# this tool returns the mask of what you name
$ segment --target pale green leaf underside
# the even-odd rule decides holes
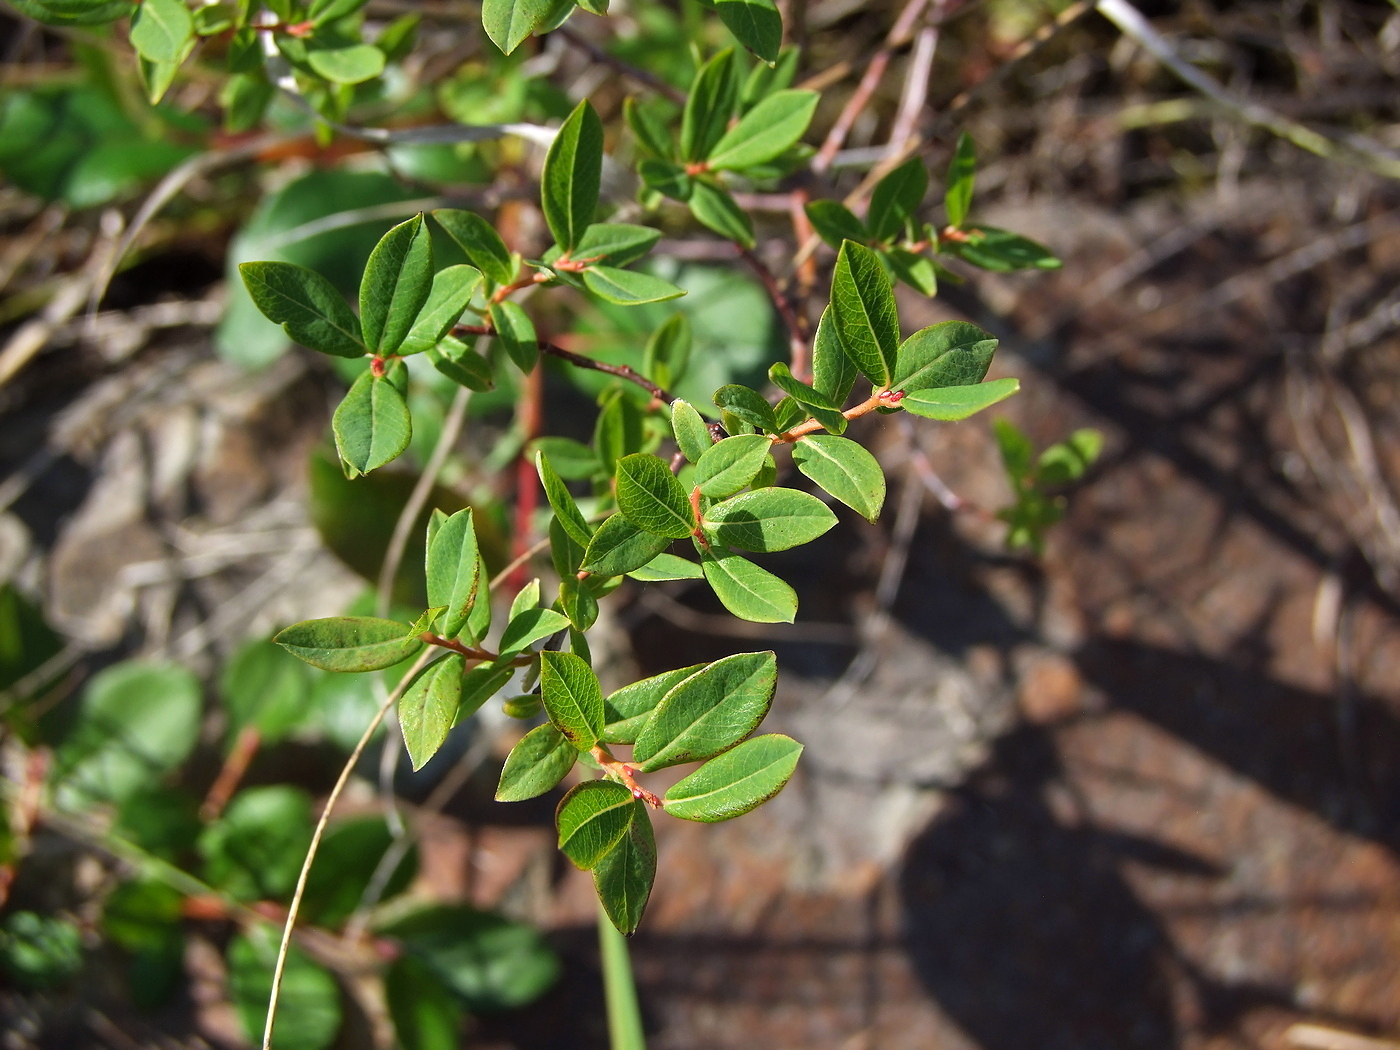
[[[716,822],[734,818],[750,811],[777,794],[791,777],[803,749],[802,744],[777,733],[747,740],[710,761],[667,791],[664,799],[666,811],[675,817],[702,822]]]
[[[968,386],[951,387],[909,392],[900,402],[901,407],[920,416],[941,421],[955,421],[965,419],[979,411],[1005,399],[1019,390],[1019,380],[1011,377]]]

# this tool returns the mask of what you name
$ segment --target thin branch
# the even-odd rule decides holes
[[[788,330],[792,373],[800,379],[805,379],[809,357],[807,326],[779,285],[777,278],[757,254],[750,249],[738,245],[738,252],[759,277]]]
[[[687,94],[646,70],[628,63],[607,51],[567,25],[553,32],[573,46],[583,51],[594,61],[608,66],[623,75],[655,91],[678,105],[684,106]]]
[[[261,1050],[270,1050],[279,996],[291,939],[308,880],[309,874],[331,814],[366,746],[390,709],[420,670],[428,663],[434,653],[434,648],[430,647],[425,649],[380,707],[348,758],[324,806],[303,863],[289,908],[274,969],[272,985]]]
[[[609,364],[567,350],[546,340],[541,339],[536,341],[540,352],[567,362],[574,366],[602,372],[630,381],[648,391],[652,396],[670,405],[676,398],[662,388],[628,366]],[[494,327],[487,325],[458,325],[453,328],[454,334],[482,336],[496,336]]]

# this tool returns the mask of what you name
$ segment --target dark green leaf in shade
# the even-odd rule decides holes
[[[393,228],[382,238],[369,257],[361,283],[359,296],[361,325],[365,342],[371,351],[386,356],[396,352],[413,326],[421,310],[431,294],[434,268],[431,237],[421,213]]]
[[[899,348],[892,388],[902,390],[924,390],[947,386],[965,386],[982,383],[999,341],[977,326],[961,321],[946,321],[920,330],[911,335]]]
[[[922,417],[944,421],[954,421],[964,419],[1016,393],[1019,389],[1019,381],[1012,377],[966,386],[946,387],[908,392],[899,403],[902,408]]]
[[[1029,268],[1058,269],[1062,264],[1047,248],[1029,239],[1002,229],[986,226],[966,229],[966,241],[945,240],[941,244],[941,250],[952,254],[977,267],[994,272],[1009,272]]]
[[[543,451],[536,451],[536,465],[547,499],[561,525],[574,541],[586,548],[592,539],[594,530],[587,522],[561,478],[551,466]]]
[[[637,737],[633,753],[633,764],[646,773],[678,764],[703,760],[727,750],[752,732],[768,714],[776,684],[776,657],[771,651],[736,654],[717,661],[682,679],[664,695]]]
[[[721,387],[715,392],[713,400],[718,407],[729,412],[755,427],[773,433],[778,433],[779,429],[773,408],[761,394],[750,388],[737,384],[730,384]]]
[[[549,536],[552,562],[561,579],[573,576],[579,571],[586,549],[575,542],[563,528],[561,524],[556,518],[552,518],[549,525]]]
[[[630,571],[625,575],[642,582],[658,582],[685,579],[699,579],[703,577],[703,573],[699,565],[677,556],[666,553],[660,553],[644,567]]]
[[[755,552],[777,552],[810,542],[825,533],[836,524],[836,517],[822,501],[808,493],[788,488],[769,488],[740,494],[710,507],[704,514],[703,527],[721,544]]]
[[[642,372],[663,388],[671,386],[684,376],[688,365],[692,346],[692,334],[690,322],[686,314],[677,312],[652,332],[644,349]]]
[[[352,43],[341,46],[319,45],[313,42],[306,50],[307,63],[315,73],[336,84],[352,85],[370,81],[384,72],[386,61],[384,53],[372,45],[361,43]]]
[[[277,1024],[272,1042],[272,1050],[323,1050],[333,1043],[341,1024],[340,992],[332,974],[314,962],[296,946],[292,946],[287,955],[280,992]],[[277,951],[275,935],[270,926],[253,926],[244,934],[236,934],[228,946],[228,991],[248,1041],[254,1044],[261,1039],[267,1012]]]
[[[843,204],[834,200],[816,200],[805,205],[805,211],[816,232],[832,248],[839,251],[843,241],[848,239],[863,244],[871,238],[863,222]]]
[[[703,552],[701,565],[706,579],[723,605],[734,615],[753,623],[794,622],[797,609],[797,596],[791,587],[778,577],[740,556],[718,548]]]
[[[424,964],[414,957],[405,955],[398,958],[390,966],[384,977],[384,992],[397,1043],[401,1050],[457,1050],[461,1045],[461,1031],[466,1012],[460,1000]]]
[[[558,805],[555,816],[559,848],[579,869],[590,870],[617,845],[626,833],[633,818],[633,796],[627,788],[612,781],[594,780],[577,785],[568,792]]]
[[[593,869],[595,889],[606,913],[615,927],[624,934],[631,935],[638,927],[655,879],[657,864],[656,842],[646,804],[635,798],[632,803],[632,820],[619,843],[599,860]]]
[[[465,343],[449,335],[440,340],[438,346],[427,349],[426,356],[436,370],[458,384],[471,390],[481,392],[494,388],[494,376],[489,362]]]
[[[580,8],[601,16],[606,14],[609,0],[551,0],[549,7],[534,31],[539,35],[551,32],[561,27],[573,13],[575,9]]]
[[[675,158],[675,146],[668,127],[647,106],[640,104],[631,96],[624,101],[623,112],[625,121],[643,152],[649,154],[652,159],[667,161]]]
[[[604,725],[604,709],[601,691],[596,675],[584,660],[575,655],[548,651],[541,654],[541,672],[540,677],[542,701],[551,721],[578,751],[589,751],[601,737]]]
[[[672,688],[703,668],[704,664],[696,664],[637,681],[616,691],[604,699],[605,720],[604,741],[610,744],[633,744],[657,705]]]
[[[582,571],[604,576],[616,576],[636,571],[649,563],[670,545],[671,539],[638,529],[620,512],[606,519],[588,543],[581,566]]]
[[[888,277],[877,255],[872,250],[847,240],[839,252],[832,284],[831,308],[838,336],[845,351],[876,388],[883,389],[889,385],[893,377],[899,340],[899,326],[895,303]]]
[[[586,268],[582,274],[583,285],[590,291],[608,301],[620,305],[637,305],[665,301],[685,295],[685,290],[661,278],[646,273],[619,269],[615,267],[594,265]]]
[[[460,634],[477,599],[480,580],[480,557],[471,508],[467,508],[444,519],[428,540],[426,558],[427,593],[430,607],[447,607],[439,625],[442,636],[452,639]]]
[[[255,729],[264,743],[276,743],[309,724],[317,715],[308,702],[312,675],[305,664],[268,640],[257,639],[244,644],[226,664],[220,677],[220,690],[228,716],[230,736],[247,727]]]
[[[616,480],[616,496],[619,509],[629,522],[638,528],[662,537],[677,539],[691,535],[695,527],[694,516],[686,493],[667,465],[654,455],[638,453],[621,458],[617,463]]]
[[[900,248],[892,248],[882,254],[896,277],[926,296],[933,297],[937,291],[938,267],[929,257]]]
[[[793,461],[800,471],[832,496],[872,522],[877,519],[883,504],[886,488],[883,472],[872,454],[861,445],[848,439],[831,435],[806,435],[793,444]]]
[[[584,632],[591,628],[597,619],[599,609],[596,595],[589,586],[589,581],[581,582],[573,577],[566,577],[560,581],[558,603],[563,610],[574,632]]]
[[[834,405],[843,405],[849,396],[858,373],[854,362],[842,347],[831,308],[829,304],[824,310],[819,322],[814,340],[812,353],[813,387],[828,398]]]
[[[495,229],[486,219],[470,211],[455,209],[438,209],[431,213],[446,232],[462,249],[473,264],[489,279],[498,285],[508,285],[514,280],[515,268],[511,254]]]
[[[544,165],[541,182],[542,204],[548,226],[558,246],[566,251],[574,250],[593,220],[599,197],[603,152],[603,129],[596,112],[588,101],[584,99],[573,111],[561,127],[548,152]]]
[[[421,909],[376,931],[399,942],[404,954],[420,961],[474,1013],[516,1009],[535,1000],[557,980],[560,963],[538,932],[531,926],[467,907],[438,905]]]
[[[414,770],[420,769],[440,749],[456,719],[461,697],[464,658],[459,654],[453,653],[422,670],[399,699],[397,710],[404,741]]]
[[[367,888],[374,879],[380,863],[395,840],[384,818],[377,815],[339,820],[328,827],[308,878],[301,914],[305,920],[326,928],[337,928],[356,911]],[[418,859],[416,848],[404,852],[382,888],[382,899],[386,900],[405,891],[418,873]]]
[[[870,206],[866,216],[866,224],[873,239],[881,243],[887,243],[897,236],[916,213],[927,190],[928,175],[921,158],[916,155],[897,167],[879,181],[872,193]]]
[[[669,789],[664,798],[665,810],[675,817],[709,823],[731,819],[749,812],[778,793],[791,777],[803,749],[802,745],[785,735],[769,734],[748,740],[710,761]]]
[[[593,443],[605,472],[610,476],[614,473],[617,461],[625,456],[640,451],[643,443],[643,421],[641,413],[632,399],[624,395],[620,389],[615,389],[604,396],[594,430]]]
[[[507,300],[490,305],[489,316],[497,337],[512,360],[522,372],[528,373],[533,369],[538,358],[538,340],[533,323],[520,305]]]
[[[740,491],[750,483],[767,460],[772,444],[769,438],[763,435],[739,435],[724,439],[706,449],[696,462],[695,482],[704,496],[714,499],[723,499]]]
[[[589,262],[615,267],[622,267],[643,257],[653,248],[661,236],[661,231],[651,227],[625,223],[592,223],[583,233],[571,254],[573,259],[580,262]]]
[[[777,59],[782,37],[781,15],[773,0],[715,0],[715,8],[721,19],[743,46],[765,62],[771,64]]]
[[[203,880],[241,901],[288,898],[295,887],[301,864],[312,835],[311,798],[304,790],[283,784],[246,788],[233,797],[220,819],[205,828],[196,846],[204,861]]]
[[[363,356],[367,350],[362,338],[360,323],[338,290],[323,276],[304,267],[282,262],[245,262],[238,267],[245,286],[258,309],[271,320],[282,325],[288,336],[297,343],[330,355],[351,358]]]
[[[188,7],[180,0],[144,0],[132,18],[129,39],[132,46],[142,58],[155,63],[166,62],[177,63],[183,59],[194,32],[193,18]]]
[[[692,162],[703,161],[724,135],[730,118],[736,108],[739,85],[735,73],[735,57],[732,49],[725,49],[703,65],[692,83],[683,113],[680,140],[680,155],[682,160]]]
[[[677,201],[688,202],[691,198],[695,182],[683,167],[669,161],[644,158],[638,165],[638,172],[646,187]]]
[[[367,473],[393,460],[407,448],[411,438],[411,418],[404,395],[390,378],[366,371],[357,378],[333,415],[332,424],[338,455],[354,476]]]
[[[454,724],[459,723],[470,717],[488,700],[497,694],[508,682],[516,670],[509,662],[502,664],[489,664],[479,665],[466,673],[462,681],[462,697]]]
[[[219,100],[224,109],[224,130],[232,135],[248,131],[260,123],[266,110],[276,93],[275,87],[259,72],[231,73],[220,92]]]
[[[795,77],[800,56],[797,48],[790,47],[781,51],[775,65],[761,62],[752,69],[744,82],[740,97],[741,112],[746,112],[768,95],[789,88]]]
[[[573,439],[561,437],[542,437],[534,440],[529,447],[533,452],[545,454],[560,478],[577,481],[590,479],[601,471],[601,464],[595,452],[586,445]]]
[[[415,655],[424,643],[413,633],[410,625],[395,621],[370,617],[337,617],[304,621],[290,626],[275,636],[274,641],[302,660],[324,670],[340,672],[360,672],[378,670],[392,666]]]
[[[799,406],[804,409],[803,418],[809,414],[831,433],[840,434],[844,432],[848,422],[842,413],[838,404],[825,394],[795,378],[786,364],[778,362],[770,366],[769,375],[770,381],[782,390]],[[790,429],[794,424],[779,420],[784,429]]]
[[[474,267],[463,264],[446,267],[433,276],[430,294],[407,335],[397,351],[401,357],[433,349],[451,330],[460,319],[475,290],[481,282],[481,273]]]
[[[727,190],[702,180],[697,179],[692,182],[688,203],[696,219],[708,228],[726,238],[734,241],[744,248],[753,248],[756,243],[751,219],[745,211],[739,207]]]
[[[506,759],[495,795],[496,801],[507,802],[523,801],[545,793],[555,787],[574,766],[579,751],[552,725],[547,723],[533,729],[513,747]]]
[[[954,227],[962,226],[970,210],[974,187],[976,164],[975,145],[970,135],[965,131],[960,135],[954,155],[949,167],[944,203],[949,224]]]
[[[728,130],[710,152],[706,160],[712,170],[740,170],[764,163],[776,158],[801,138],[810,123],[820,96],[816,92],[797,90],[777,91],[757,104],[734,126]]]
[[[680,398],[671,404],[671,418],[672,426],[679,450],[689,462],[696,463],[712,445],[712,439],[708,425],[693,406]]]
[[[499,656],[505,657],[521,652],[533,643],[549,637],[568,626],[568,618],[551,609],[531,608],[519,612],[506,626],[499,644]]]
[[[551,6],[550,0],[483,0],[481,12],[483,26],[489,38],[504,53],[509,55],[530,35],[546,16]]]

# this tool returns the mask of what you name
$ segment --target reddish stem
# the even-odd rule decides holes
[[[605,363],[565,349],[547,340],[540,339],[536,341],[540,352],[564,361],[574,366],[602,372],[624,379],[641,387],[658,400],[670,404],[676,399],[665,390],[628,366]],[[459,335],[495,336],[495,329],[489,325],[456,325],[452,331]]]
[[[641,786],[635,778],[637,771],[633,767],[614,758],[605,745],[599,744],[591,749],[592,756],[606,772],[616,776],[631,791],[634,796],[654,808],[661,809],[664,805],[663,800],[657,795]]]
[[[260,746],[260,734],[256,727],[249,725],[240,730],[228,755],[218,775],[208,791],[199,813],[201,820],[209,823],[218,819],[244,777]]]

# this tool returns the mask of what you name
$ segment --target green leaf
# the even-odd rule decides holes
[[[959,386],[907,392],[899,403],[901,407],[917,415],[936,420],[951,421],[965,419],[979,411],[1003,400],[1019,390],[1019,381],[1012,377],[966,386]]]
[[[611,744],[633,744],[657,705],[670,690],[706,665],[696,664],[637,681],[611,694],[604,700],[605,720],[604,741]]]
[[[447,335],[434,347],[428,349],[426,353],[427,358],[438,372],[460,385],[474,391],[488,391],[494,387],[494,376],[489,362],[465,343]]]
[[[132,46],[140,56],[154,63],[172,62],[177,64],[185,55],[187,46],[194,34],[193,18],[188,7],[180,0],[143,0],[132,19],[129,37]]]
[[[1028,437],[1007,419],[999,418],[993,421],[993,428],[1006,470],[1017,487],[1029,474],[1034,453],[1034,449]]]
[[[385,356],[397,352],[432,292],[434,263],[431,237],[421,213],[391,229],[371,252],[359,289],[361,326],[366,344],[373,352]]]
[[[970,135],[965,130],[960,136],[948,172],[944,204],[949,224],[954,227],[961,227],[969,212],[973,195],[976,166],[975,145]]]
[[[357,474],[365,474],[393,460],[407,448],[411,437],[411,419],[404,395],[393,382],[384,376],[376,376],[366,370],[354,383],[333,416],[332,423],[339,457]]]
[[[562,528],[580,545],[586,548],[593,538],[594,530],[590,527],[561,478],[553,469],[543,451],[536,451],[536,466],[547,498]]]
[[[709,447],[697,460],[694,480],[702,495],[714,499],[723,499],[738,492],[750,483],[768,459],[772,444],[769,438],[763,435],[740,435],[727,438]]]
[[[572,258],[577,261],[597,263],[615,267],[623,267],[648,254],[661,237],[661,231],[647,226],[624,223],[593,223],[586,228],[571,253]]]
[[[504,54],[509,55],[532,33],[549,11],[551,0],[483,0],[481,9],[483,26],[488,36]]]
[[[538,454],[544,453],[560,478],[567,480],[588,480],[601,471],[601,463],[593,450],[579,441],[562,437],[540,437],[531,442],[530,449]]]
[[[687,762],[700,761],[723,752],[747,736],[767,716],[777,682],[776,656],[770,651],[738,654],[723,658],[682,679],[665,693],[636,739],[632,762],[645,773]]]
[[[849,396],[858,373],[855,363],[843,349],[837,331],[832,309],[829,304],[824,310],[819,322],[814,340],[812,355],[813,387],[837,406],[843,405]]]
[[[561,127],[548,152],[541,175],[541,198],[547,224],[558,245],[566,251],[573,251],[593,219],[599,197],[603,152],[603,131],[598,115],[589,102],[584,99],[573,111]]]
[[[638,165],[637,171],[646,187],[674,200],[685,202],[690,200],[695,182],[684,168],[668,161],[645,158]]]
[[[460,1001],[432,972],[425,964],[412,956],[404,955],[395,960],[384,975],[384,992],[397,1043],[401,1050],[456,1050],[461,1044],[461,1031],[465,1010]]]
[[[925,390],[949,386],[965,386],[981,383],[986,374],[998,343],[997,339],[975,325],[960,321],[946,321],[920,330],[911,335],[899,348],[892,388],[900,390]]]
[[[219,820],[204,829],[196,846],[205,863],[202,875],[206,881],[241,901],[289,898],[296,884],[301,864],[312,835],[311,798],[303,789],[282,785],[247,788],[235,795]]]
[[[81,809],[96,801],[121,801],[149,787],[187,759],[197,740],[201,711],[201,692],[198,680],[188,671],[177,666],[133,661],[115,664],[94,676],[83,694],[75,725],[55,754],[56,801],[62,809]]]
[[[512,602],[507,618],[508,623],[515,619],[517,615],[527,610],[539,607],[541,591],[540,580],[536,577],[519,590]]]
[[[457,637],[461,632],[477,598],[480,579],[480,556],[471,508],[467,508],[446,518],[428,540],[425,567],[429,607],[447,607],[439,627],[442,635],[450,639]]]
[[[707,163],[712,170],[740,170],[767,162],[779,156],[802,137],[810,123],[820,96],[816,92],[797,90],[778,91],[760,102],[733,127],[728,130],[708,154]]]
[[[474,267],[461,264],[448,267],[434,275],[429,296],[397,352],[402,357],[435,348],[460,319],[481,280],[481,273]]]
[[[680,451],[689,462],[696,463],[713,444],[708,425],[695,408],[684,400],[678,399],[671,404],[671,419],[673,431]]]
[[[367,0],[313,0],[307,11],[308,18],[319,26],[351,15],[366,5]]]
[[[360,43],[343,46],[320,46],[313,44],[307,48],[307,64],[319,75],[336,84],[353,85],[371,80],[382,74],[387,64],[384,53],[372,45]]]
[[[568,626],[569,622],[565,616],[552,610],[539,608],[530,608],[522,611],[511,619],[503,632],[499,645],[499,656],[503,658],[523,651],[534,642],[547,638]]]
[[[363,356],[368,350],[362,339],[360,323],[339,292],[326,278],[307,268],[284,262],[247,262],[239,265],[238,269],[247,290],[258,309],[271,320],[280,324],[291,339],[300,344],[327,354],[350,358]]]
[[[274,744],[302,728],[317,714],[308,703],[311,680],[307,666],[268,640],[257,639],[243,645],[225,666],[220,678],[220,690],[228,716],[231,735],[248,726],[256,729],[264,743]]]
[[[771,64],[777,60],[782,38],[782,27],[781,16],[773,0],[715,0],[715,9],[726,26],[745,47],[765,62]]]
[[[460,654],[452,653],[421,671],[399,699],[397,710],[403,737],[414,771],[420,769],[440,749],[456,719],[460,702],[465,661]]]
[[[797,48],[789,47],[780,52],[777,62],[772,64],[761,62],[756,65],[745,80],[740,96],[741,112],[745,112],[767,96],[790,86],[796,75],[799,56]]]
[[[558,604],[563,610],[571,624],[571,631],[576,633],[586,631],[592,627],[597,619],[599,610],[596,596],[589,586],[589,581],[581,582],[572,576],[561,579],[559,586]]]
[[[498,1011],[519,1008],[537,999],[559,976],[559,962],[538,931],[530,926],[464,906],[436,906],[424,908],[376,931],[397,940],[404,954],[417,959],[474,1012]]]
[[[559,848],[579,869],[590,870],[621,841],[633,819],[633,796],[627,788],[613,781],[595,780],[577,785],[566,794],[556,809]]]
[[[636,305],[670,300],[685,295],[685,290],[663,279],[646,273],[630,271],[608,266],[593,265],[586,268],[582,274],[583,283],[588,290],[610,302],[622,305]]]
[[[994,272],[1010,272],[1027,268],[1058,269],[1062,264],[1047,248],[1029,239],[1002,229],[986,226],[965,230],[966,240],[960,241],[945,240],[941,244],[941,250],[952,254],[977,267]]]
[[[885,496],[886,486],[883,472],[872,454],[861,445],[848,439],[831,435],[806,435],[793,444],[793,461],[800,471],[832,496],[872,522],[878,518]]]
[[[459,723],[470,717],[487,701],[497,694],[512,678],[516,669],[508,662],[502,665],[492,664],[480,665],[467,672],[462,681],[462,697],[455,721]]]
[[[822,535],[836,524],[836,517],[822,501],[808,493],[788,488],[768,488],[741,494],[712,506],[705,513],[702,525],[722,544],[756,552],[774,552],[788,549],[811,541]]]
[[[688,203],[696,219],[708,228],[726,238],[734,241],[745,248],[754,248],[755,242],[752,221],[746,212],[738,206],[728,191],[705,181],[696,179],[692,183]]]
[[[148,101],[154,106],[160,102],[172,84],[187,53],[178,60],[153,62],[144,58],[138,58],[138,73]],[[193,47],[193,40],[186,46],[190,51]]]
[[[843,204],[834,200],[819,200],[805,204],[805,211],[815,230],[822,239],[834,249],[839,251],[843,241],[848,239],[863,244],[871,238],[863,222]]]
[[[715,392],[713,400],[717,406],[729,412],[755,427],[773,433],[779,433],[780,431],[773,408],[763,396],[750,388],[737,384],[730,384],[721,387]]]
[[[413,656],[421,650],[423,643],[407,624],[391,620],[368,617],[335,617],[300,622],[284,629],[273,640],[303,661],[327,671],[358,672],[378,670],[389,667]]]
[[[584,660],[576,655],[545,651],[541,656],[541,672],[540,676],[542,701],[551,721],[578,751],[589,751],[601,737],[604,725],[604,709],[601,691],[596,675]]]
[[[551,551],[551,557],[556,570],[561,579],[573,576],[578,572],[586,550],[574,541],[563,528],[557,518],[551,518],[548,529]]]
[[[521,306],[508,300],[491,304],[489,314],[496,335],[510,357],[524,374],[532,371],[538,358],[538,339],[532,322]]]
[[[824,428],[835,434],[843,434],[848,422],[842,413],[838,404],[815,388],[796,379],[786,364],[778,362],[769,367],[769,379],[800,406],[809,414],[818,420]],[[779,420],[787,430],[792,426]]]
[[[884,268],[873,251],[852,241],[845,241],[839,253],[833,278],[831,307],[837,333],[844,349],[860,370],[879,389],[888,387],[893,376],[899,340],[899,326],[894,298]]]
[[[746,741],[707,763],[668,790],[664,799],[666,812],[683,819],[710,823],[731,819],[748,812],[777,794],[791,777],[803,748],[801,744],[781,734],[769,734]]]
[[[882,254],[895,276],[928,297],[934,296],[937,291],[937,282],[938,268],[932,260],[925,256],[899,248],[892,248]]]
[[[670,387],[684,376],[688,365],[692,346],[692,334],[690,321],[686,314],[677,312],[651,333],[644,350],[642,371],[645,375],[662,387]]]
[[[684,538],[691,535],[695,527],[694,515],[684,489],[665,463],[656,456],[639,453],[618,459],[616,474],[616,497],[619,509],[629,522],[639,529],[672,539]]]
[[[490,280],[501,286],[510,285],[515,275],[514,260],[496,230],[487,220],[472,212],[458,209],[437,209],[431,213],[451,239],[459,245],[473,264]]]
[[[653,159],[666,161],[674,159],[675,147],[668,127],[648,107],[638,104],[634,98],[630,97],[624,100],[623,111],[624,119],[641,149]]]
[[[593,870],[595,888],[604,910],[615,927],[628,936],[638,928],[655,879],[657,864],[656,842],[646,804],[635,798],[632,803],[632,818],[626,832],[616,846],[602,857]]]
[[[635,571],[648,564],[670,545],[671,540],[640,529],[621,514],[614,514],[604,521],[588,544],[580,567],[584,571],[603,576],[616,576]]]
[[[378,815],[336,821],[327,830],[308,878],[301,915],[307,921],[326,928],[337,928],[356,911],[367,888],[374,879],[380,863],[395,840],[384,818]],[[418,858],[416,848],[404,853],[382,886],[382,899],[386,900],[406,890],[418,872]]]
[[[639,451],[643,442],[643,422],[641,414],[632,399],[624,395],[619,388],[606,395],[595,425],[593,443],[605,472],[610,476],[614,473],[617,461],[627,455]]]
[[[679,154],[684,161],[693,162],[704,160],[724,135],[728,122],[736,107],[739,86],[736,75],[733,49],[725,49],[701,66],[691,86],[683,112]]]
[[[334,977],[293,945],[287,955],[280,992],[277,1025],[272,1043],[273,1050],[323,1050],[333,1043],[341,1024],[340,994]],[[266,926],[253,926],[244,934],[235,935],[227,950],[229,994],[249,1043],[256,1043],[261,1039],[266,1017],[277,950],[272,929]]]
[[[725,608],[742,619],[760,623],[793,622],[797,609],[797,597],[792,588],[781,579],[742,557],[718,548],[713,548],[703,554],[701,563],[705,578]]]
[[[573,767],[579,752],[553,725],[546,723],[533,729],[517,743],[506,758],[495,795],[496,800],[502,802],[518,802],[541,795],[555,787]]]
[[[686,579],[701,579],[703,575],[700,566],[683,558],[662,552],[644,566],[626,573],[630,578],[643,582],[656,582]]]
[[[920,158],[916,156],[903,163],[881,179],[872,192],[866,223],[872,237],[878,242],[886,243],[896,236],[915,215],[927,190],[928,174]]]

